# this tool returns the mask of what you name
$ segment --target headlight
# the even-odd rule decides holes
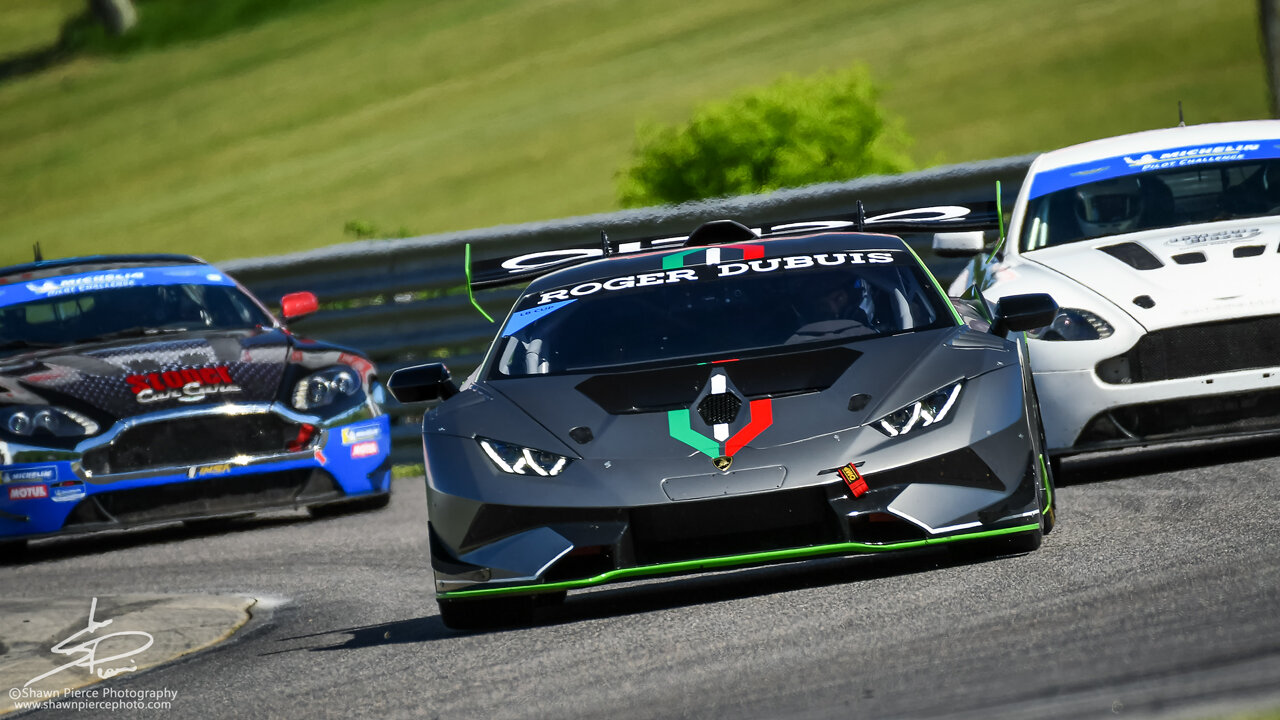
[[[477,438],[478,443],[487,456],[501,471],[511,474],[531,476],[557,476],[563,471],[569,462],[569,458],[553,453],[489,439]]]
[[[958,397],[962,383],[957,383],[949,387],[938,390],[871,423],[871,425],[888,437],[896,437],[907,434],[913,430],[941,422],[949,412]]]
[[[360,379],[353,369],[345,367],[327,369],[313,374],[298,383],[293,394],[293,406],[300,410],[310,410],[329,405],[342,398],[353,396],[359,392],[361,387]]]
[[[42,434],[60,437],[81,437],[91,435],[97,432],[99,428],[97,423],[79,413],[67,409],[54,407],[20,406],[3,409],[0,413],[0,425],[11,434],[24,437],[38,436]]]
[[[1060,308],[1053,322],[1047,326],[1027,331],[1026,335],[1040,340],[1060,341],[1095,340],[1111,336],[1115,330],[1106,321],[1090,311],[1076,308]]]

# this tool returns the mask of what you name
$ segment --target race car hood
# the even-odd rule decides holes
[[[1280,297],[1273,290],[1280,263],[1280,255],[1277,251],[1280,227],[1275,218],[1256,218],[1230,222],[1147,231],[1040,249],[1020,256],[1026,261],[1047,267],[1111,300],[1149,330],[1243,316],[1280,313]]]
[[[730,455],[745,446],[768,449],[863,425],[961,379],[1017,362],[1014,343],[959,327],[795,351],[787,351],[717,363],[698,363],[607,373],[542,376],[488,381],[439,407],[423,427],[429,433],[487,437],[565,455],[601,459],[650,459]]]
[[[165,409],[219,402],[273,401],[278,398],[291,356],[297,357],[293,338],[280,329],[245,329],[109,342],[29,353],[0,360],[0,402],[30,404],[53,404],[119,419]]]

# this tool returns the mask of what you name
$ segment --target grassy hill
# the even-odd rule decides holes
[[[315,3],[235,32],[142,52],[81,57],[41,73],[0,81],[0,264],[26,261],[35,241],[51,256],[114,251],[185,251],[215,259],[271,254],[342,242],[349,221],[420,234],[615,210],[615,173],[627,157],[638,120],[683,121],[695,104],[790,72],[802,74],[864,62],[884,89],[883,104],[904,119],[919,166],[1005,156],[1176,122],[1176,102],[1183,100],[1189,122],[1258,118],[1268,113],[1253,0],[721,0],[365,0]],[[0,15],[0,58],[52,43],[61,21],[84,6],[82,0],[6,0]]]

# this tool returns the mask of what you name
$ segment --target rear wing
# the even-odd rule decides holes
[[[469,262],[467,269],[470,287],[479,289],[522,283],[563,268],[606,257],[682,247],[694,235],[693,245],[700,245],[836,231],[866,232],[883,234],[940,233],[993,230],[1000,227],[1001,220],[997,202],[979,202],[966,205],[944,205],[883,211],[869,216],[859,200],[854,213],[793,220],[747,228],[731,221],[715,221],[701,227],[708,230],[712,224],[719,226],[714,233],[695,231],[689,235],[658,236],[621,240],[609,239],[602,230],[600,244],[533,252],[511,257],[476,261],[473,267]],[[736,226],[739,236],[726,231],[726,225]]]

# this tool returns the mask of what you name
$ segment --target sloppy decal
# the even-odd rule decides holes
[[[170,400],[182,402],[198,402],[210,395],[241,392],[241,387],[233,380],[228,365],[209,366],[130,375],[125,378],[138,403],[146,404]]]
[[[8,499],[12,501],[49,498],[48,487],[44,485],[25,485],[23,486],[16,486],[8,488]]]
[[[101,271],[41,279],[36,281],[0,286],[0,307],[51,298],[119,288],[166,285],[217,285],[234,286],[234,282],[224,274],[210,266],[200,265],[174,266],[125,269]]]
[[[1179,167],[1246,160],[1280,158],[1280,141],[1272,139],[1178,147],[1106,158],[1039,172],[1033,177],[1029,198],[1033,199],[1056,191],[1102,180]]]

